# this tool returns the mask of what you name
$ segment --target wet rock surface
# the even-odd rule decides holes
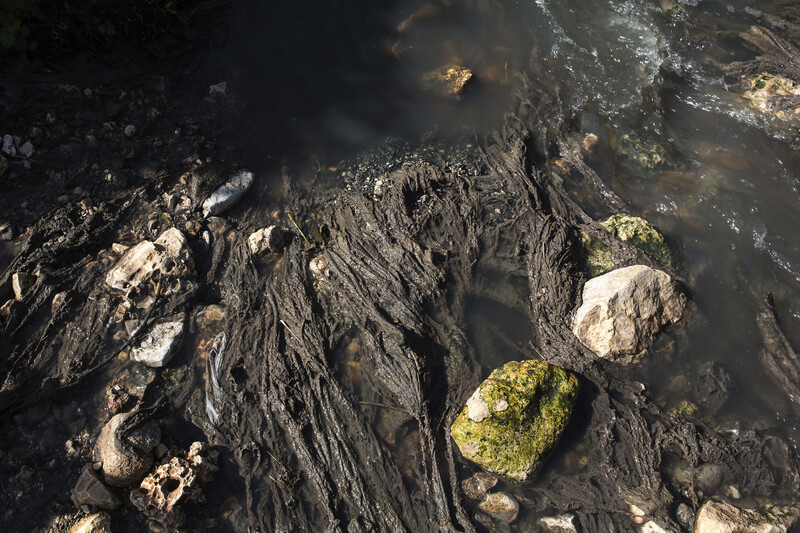
[[[70,528],[69,533],[111,533],[111,519],[109,513],[101,512],[84,517]]]
[[[423,87],[429,91],[444,97],[458,98],[473,76],[472,72],[467,68],[457,65],[447,65],[423,75],[422,80]]]
[[[101,509],[112,511],[118,508],[121,503],[119,497],[100,480],[91,465],[85,465],[72,491],[71,499],[75,506],[79,508],[85,505],[94,506]]]
[[[574,375],[547,363],[532,361],[510,362],[492,372],[472,395],[451,428],[452,435],[463,456],[485,469],[521,482],[535,476],[554,447],[568,421],[578,393],[579,385]]]
[[[142,481],[139,488],[131,492],[130,500],[144,515],[160,524],[170,532],[183,524],[186,518],[184,510],[181,506],[190,503],[202,503],[204,500],[202,492],[204,486],[210,482],[218,469],[216,461],[217,453],[209,448],[206,443],[194,442],[187,452],[175,452],[173,456],[159,466]]]
[[[710,500],[704,504],[698,512],[695,529],[695,533],[786,533],[798,520],[800,512],[797,508],[788,508],[770,507],[759,510],[740,508],[722,501]]]
[[[125,291],[136,288],[154,277],[158,272],[175,277],[184,277],[190,275],[194,270],[194,261],[186,239],[182,232],[176,228],[170,228],[162,233],[155,242],[143,241],[128,249],[115,265],[110,269],[105,278],[107,285],[112,288]]]
[[[139,481],[144,477],[152,465],[153,461],[153,451],[160,441],[161,437],[160,429],[157,423],[151,420],[127,431],[124,423],[133,413],[122,413],[114,416],[103,428],[97,440],[95,455],[98,461],[102,462],[102,470],[106,483],[113,486],[124,487]]]
[[[495,475],[485,472],[478,472],[461,482],[462,488],[467,497],[474,500],[482,500],[489,490],[497,484],[499,480]]]
[[[241,170],[235,174],[223,185],[211,194],[203,203],[202,207],[204,216],[214,216],[222,214],[236,204],[249,189],[253,185],[255,178],[253,173],[247,170]]]
[[[565,514],[554,517],[544,517],[539,520],[539,524],[545,533],[577,533],[577,532],[574,522],[575,518],[574,515],[569,514]]]
[[[505,492],[488,493],[478,505],[479,509],[497,520],[507,523],[513,522],[517,517],[520,508],[519,503],[513,496]]]
[[[599,356],[628,364],[641,355],[657,332],[665,325],[679,321],[682,317],[686,303],[686,297],[667,274],[642,265],[637,265],[616,270],[590,280],[584,285],[582,303],[575,314],[573,332],[584,344]]]
[[[280,227],[274,225],[256,231],[248,237],[248,243],[251,253],[256,255],[268,252],[273,252],[278,253],[284,250],[289,234]]]
[[[140,343],[130,351],[130,359],[151,367],[162,367],[168,364],[182,346],[184,341],[185,317],[181,315],[154,325],[146,334]]]

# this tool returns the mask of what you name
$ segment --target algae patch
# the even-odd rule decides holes
[[[579,389],[577,378],[565,370],[541,361],[527,360],[520,362],[512,361],[494,370],[473,394],[451,427],[453,437],[464,457],[487,470],[521,482],[535,476],[557,443],[569,420]]]
[[[656,228],[643,218],[619,214],[614,214],[601,225],[621,240],[629,242],[646,253],[652,260],[668,266],[671,260],[671,252],[663,237]]]

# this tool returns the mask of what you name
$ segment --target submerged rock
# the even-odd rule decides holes
[[[669,265],[671,258],[671,252],[663,237],[656,228],[643,218],[619,214],[615,214],[602,223],[605,228],[621,240],[629,242],[646,253],[650,258],[659,263]]]
[[[570,417],[579,389],[577,378],[571,373],[542,361],[528,360],[520,362],[512,361],[493,371],[473,394],[451,427],[452,435],[463,456],[490,471],[518,481],[524,481],[535,476],[555,446]]]
[[[164,274],[176,277],[183,277],[194,273],[194,261],[186,239],[181,231],[173,227],[165,231],[153,242],[145,240],[128,249],[112,268],[107,273],[105,279],[107,285],[114,289],[126,291],[137,287],[149,280],[159,271]]]
[[[217,453],[211,450],[205,443],[194,442],[188,452],[170,458],[158,467],[142,481],[139,488],[131,492],[130,500],[146,517],[157,522],[170,531],[179,527],[185,522],[185,514],[178,504],[187,503],[199,503],[204,501],[202,493],[203,486],[210,482],[218,468],[216,462]]]
[[[700,406],[710,414],[716,414],[726,403],[730,397],[736,390],[736,383],[733,376],[725,369],[723,365],[716,361],[709,361],[699,367],[693,389],[694,398]]]
[[[98,508],[111,511],[117,509],[121,504],[119,498],[99,479],[90,465],[85,465],[71,493],[71,499],[75,506],[79,508],[84,505],[91,505]]]
[[[153,451],[160,441],[161,437],[160,429],[157,423],[152,420],[146,422],[129,433],[127,440],[123,443],[125,436],[121,434],[120,426],[132,413],[124,413],[113,416],[103,428],[96,443],[95,454],[96,459],[102,462],[102,470],[106,481],[109,485],[121,487],[127,486],[142,479],[150,468],[153,461]]]
[[[793,507],[787,508],[769,507],[762,510],[742,509],[721,501],[709,500],[701,508],[697,516],[695,533],[785,533],[797,522],[800,515],[800,509]]]
[[[519,510],[519,502],[512,496],[505,492],[499,492],[486,495],[478,506],[480,510],[491,516],[497,520],[508,523],[513,522],[517,517]]]
[[[183,343],[185,319],[181,316],[175,319],[156,324],[146,335],[139,345],[132,349],[130,355],[131,360],[141,363],[150,367],[163,367],[168,363],[181,347]]]
[[[498,478],[493,474],[485,472],[478,472],[461,482],[462,488],[466,496],[474,500],[482,500],[488,491],[497,484]]]
[[[644,141],[637,133],[629,133],[620,137],[615,148],[623,164],[636,174],[663,166],[667,165],[667,153],[664,147],[657,143]]]
[[[99,512],[85,517],[76,523],[70,528],[69,533],[111,533],[111,523],[110,516],[105,512]]]
[[[751,106],[762,111],[772,114],[779,118],[785,117],[785,112],[781,107],[774,104],[784,97],[800,97],[800,84],[786,78],[763,72],[751,76],[746,79],[747,89],[743,96],[750,101]],[[792,114],[800,114],[800,105],[789,108]]]
[[[635,265],[613,271],[590,280],[584,285],[582,303],[575,315],[573,331],[580,341],[599,356],[626,364],[638,359],[644,352],[655,334],[666,324],[676,322],[682,318],[687,299],[667,273],[641,265]]]
[[[247,170],[241,170],[215,191],[204,201],[202,206],[204,216],[218,215],[226,211],[236,203],[252,185],[254,181],[254,174]]]
[[[458,98],[473,75],[471,71],[464,67],[456,65],[447,65],[427,73],[422,78],[423,89],[438,94],[441,96]]]

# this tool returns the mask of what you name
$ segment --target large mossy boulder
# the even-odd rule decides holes
[[[621,240],[629,242],[646,253],[652,259],[660,264],[669,265],[671,258],[671,253],[669,247],[658,230],[645,219],[621,214],[615,214],[602,223],[605,228]]]
[[[558,441],[569,420],[579,389],[577,378],[565,370],[542,361],[527,360],[521,362],[511,361],[493,371],[471,396],[451,427],[452,435],[463,456],[486,470],[519,481],[524,481],[536,475]]]

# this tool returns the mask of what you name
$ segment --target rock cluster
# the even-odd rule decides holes
[[[130,497],[131,501],[146,517],[159,523],[168,530],[176,529],[184,523],[185,515],[179,505],[183,503],[198,503],[203,501],[202,489],[204,485],[210,482],[218,468],[216,464],[216,452],[212,451],[205,443],[194,442],[187,453],[174,456],[159,466],[141,482],[140,488],[132,491]]]
[[[95,458],[102,463],[102,470],[106,481],[109,485],[121,487],[130,485],[142,479],[153,464],[153,451],[161,440],[160,428],[155,421],[150,420],[130,431],[128,435],[124,435],[120,427],[132,413],[120,413],[111,418],[101,431],[95,447]]]
[[[587,281],[583,289],[582,304],[576,312],[573,324],[573,331],[580,341],[599,356],[626,364],[634,361],[643,354],[653,337],[664,325],[679,321],[683,316],[687,299],[674,281],[665,273],[640,264],[613,271]]]
[[[571,373],[542,361],[528,360],[520,362],[512,361],[493,371],[471,396],[451,427],[452,435],[463,456],[489,471],[520,481],[528,479],[537,473],[555,446],[570,417],[579,389],[577,378]]]
[[[721,501],[709,500],[701,508],[698,514],[694,533],[785,533],[795,524],[800,516],[800,509],[794,507],[788,508],[769,507],[762,510],[742,509]]]
[[[182,277],[194,272],[194,261],[186,239],[181,231],[173,227],[163,232],[154,242],[146,240],[128,249],[112,268],[107,273],[105,279],[107,285],[114,289],[125,291],[137,288],[143,283],[151,279],[159,271],[166,275]]]

